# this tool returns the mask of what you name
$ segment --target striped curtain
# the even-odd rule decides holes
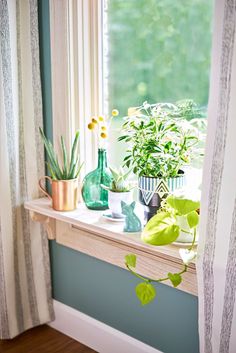
[[[199,258],[197,263],[199,298],[199,321],[200,349],[201,353],[236,353],[236,305],[235,301],[236,291],[236,39],[235,35],[236,19],[236,0],[215,0],[215,19],[214,30],[211,80],[208,119],[208,133],[203,180],[203,187],[201,209],[201,227],[200,231],[201,237],[199,247]]]
[[[25,200],[38,197],[37,181],[44,173],[43,146],[39,136],[38,129],[42,124],[42,108],[39,63],[37,0],[0,0],[0,335],[1,339],[11,338],[27,329],[52,320],[54,315],[52,306],[48,244],[45,234],[39,225],[32,222],[28,213],[24,209],[23,204]]]

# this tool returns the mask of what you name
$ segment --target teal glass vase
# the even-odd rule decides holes
[[[88,209],[97,210],[103,210],[108,209],[108,191],[102,188],[101,184],[108,186],[110,186],[111,182],[111,174],[107,166],[107,154],[105,149],[98,149],[98,164],[96,169],[86,175],[83,182],[82,191],[82,196],[85,203]]]

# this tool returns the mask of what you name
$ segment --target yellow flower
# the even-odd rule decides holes
[[[104,131],[108,130],[107,129],[106,126],[101,126],[101,130]]]
[[[95,128],[95,124],[93,123],[89,123],[88,125],[88,129],[93,130]]]
[[[103,122],[104,120],[103,116],[99,116],[98,119],[99,121]]]
[[[119,115],[119,111],[117,109],[113,109],[112,112],[112,116],[114,116],[114,117]]]
[[[103,132],[100,134],[101,137],[105,139],[106,137],[107,139],[107,134]]]
[[[97,124],[99,122],[94,118],[92,118],[92,123]]]

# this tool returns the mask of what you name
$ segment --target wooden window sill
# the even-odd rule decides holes
[[[103,211],[95,211],[89,210],[81,203],[76,211],[68,212],[58,212],[52,209],[49,200],[45,198],[25,202],[25,209],[30,210],[31,218],[35,221],[39,221],[45,225],[49,239],[55,239],[57,243],[79,251],[94,257],[125,269],[124,258],[126,254],[133,253],[137,255],[137,270],[140,274],[154,278],[165,277],[168,272],[178,272],[182,266],[182,262],[179,256],[179,247],[172,245],[157,247],[151,246],[142,242],[139,233],[125,233],[122,231],[123,227],[123,223],[110,222],[102,217]],[[178,289],[197,296],[197,284],[195,264],[191,262],[188,272],[183,275],[183,280]],[[164,283],[170,285],[169,280]]]

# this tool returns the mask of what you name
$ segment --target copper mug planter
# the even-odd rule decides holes
[[[42,192],[51,200],[52,200],[52,208],[57,211],[71,211],[77,209],[79,190],[78,183],[78,179],[62,180],[54,180],[47,176],[45,176],[39,179],[39,187]],[[52,196],[48,194],[44,187],[43,187],[42,183],[45,179],[49,180],[52,190]]]

